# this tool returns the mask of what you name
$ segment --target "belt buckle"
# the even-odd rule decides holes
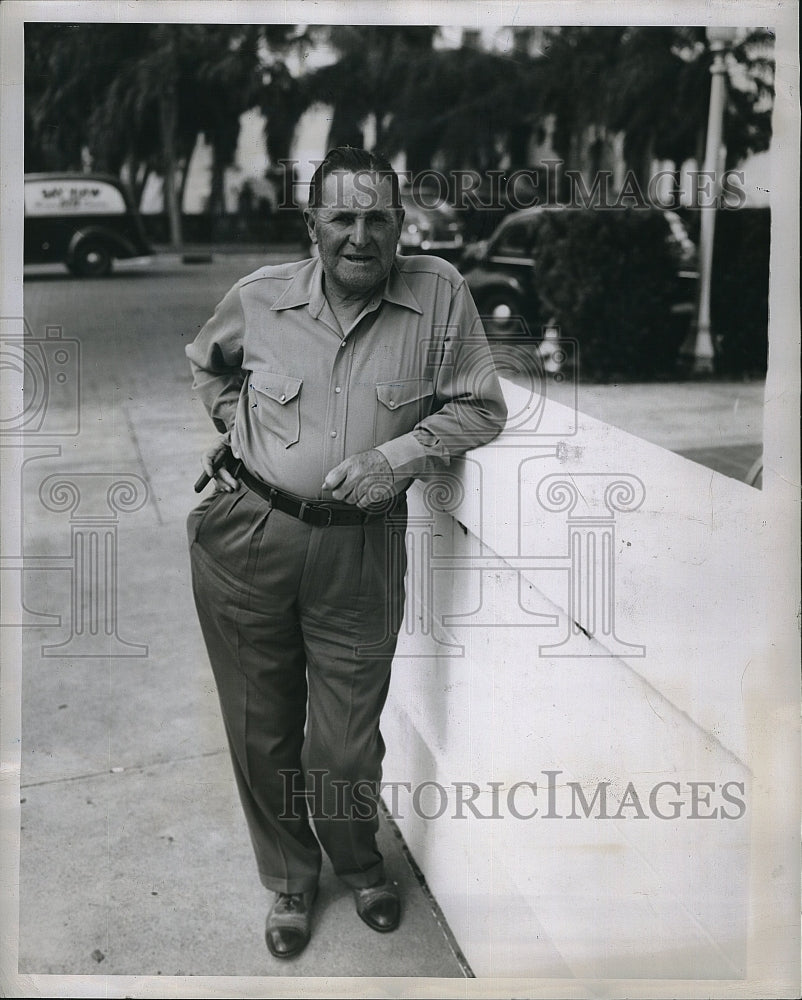
[[[332,523],[333,512],[331,508],[312,506],[306,500],[302,500],[300,506],[298,513],[298,518],[305,522],[307,519],[305,515],[307,511],[315,515],[321,512],[325,512],[327,516],[327,520],[322,523],[316,523],[309,518],[309,523],[313,523],[316,527],[329,527]]]

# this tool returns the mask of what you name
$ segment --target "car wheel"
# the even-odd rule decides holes
[[[77,275],[87,277],[99,277],[108,275],[112,271],[113,256],[107,244],[100,240],[94,239],[86,239],[78,244],[68,260],[67,265],[70,271]]]
[[[502,290],[485,295],[476,305],[482,318],[487,336],[492,339],[501,339],[512,336],[520,336],[529,332],[528,325],[522,315],[522,305],[519,297],[512,291]]]

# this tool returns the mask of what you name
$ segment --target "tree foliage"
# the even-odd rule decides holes
[[[213,151],[210,208],[219,212],[223,205],[223,171],[235,157],[241,112],[258,106],[266,118],[266,148],[273,165],[289,157],[298,122],[306,109],[320,103],[332,109],[328,144],[364,144],[369,124],[377,147],[391,154],[404,152],[411,171],[432,167],[483,170],[529,166],[530,138],[550,125],[552,144],[568,168],[598,170],[614,135],[622,135],[625,162],[643,181],[655,157],[680,163],[704,150],[711,56],[703,27],[565,27],[548,31],[542,53],[488,51],[474,46],[438,47],[438,29],[430,26],[375,26],[70,24],[41,22],[26,25],[25,167],[29,170],[92,168],[127,174],[141,190],[151,171],[179,184],[173,200],[180,205],[180,184],[199,135],[205,136]],[[730,163],[769,147],[773,91],[771,34],[758,29],[742,37],[726,58],[731,77],[724,134]],[[290,59],[323,44],[335,54],[330,64],[307,71],[304,58]]]
[[[323,103],[332,106],[332,118],[329,136],[329,145],[351,144],[360,145],[364,142],[363,126],[367,118],[372,117],[375,130],[375,144],[379,149],[387,146],[385,131],[390,119],[396,114],[399,89],[414,75],[414,66],[421,55],[430,55],[436,28],[424,26],[334,26],[326,31],[328,44],[339,54],[336,61],[309,74],[304,87],[308,103]]]
[[[582,160],[581,139],[591,125],[602,135],[623,133],[626,165],[644,182],[654,158],[670,160],[679,165],[690,157],[702,161],[706,134],[712,55],[703,27],[568,27],[551,31],[545,53],[538,65],[538,106],[541,113],[554,115],[553,144],[568,166],[594,168],[593,158]],[[730,83],[724,125],[729,167],[743,159],[747,154],[767,150],[771,136],[771,110],[773,95],[772,35],[766,30],[756,29],[745,34],[726,57]]]
[[[570,28],[552,30],[548,35],[544,55],[536,61],[536,83],[534,95],[540,115],[553,117],[552,146],[570,169],[582,166],[581,140],[590,127],[606,128],[611,120],[614,97],[612,81],[620,55],[620,46],[624,29],[620,27]]]
[[[88,24],[76,25],[36,23],[26,27],[26,170],[84,169],[89,162],[93,169],[121,173],[124,166],[140,191],[149,172],[155,170],[164,178],[174,243],[180,242],[180,196],[174,185],[185,171],[199,135],[203,134],[213,150],[211,206],[221,205],[223,169],[233,161],[238,139],[240,113],[256,104],[261,85],[257,53],[258,31],[250,26],[120,24]]]
[[[413,60],[412,69],[399,89],[396,100],[396,112],[389,135],[389,144],[392,151],[405,149],[415,165],[425,166],[437,162],[445,169],[469,166],[479,170],[495,169],[510,158],[516,136],[531,129],[531,105],[528,99],[531,66],[510,56],[464,47],[433,51]]]

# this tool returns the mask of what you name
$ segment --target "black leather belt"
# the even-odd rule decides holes
[[[237,477],[251,490],[260,496],[272,507],[317,527],[361,524],[382,515],[368,512],[351,505],[333,502],[308,500],[277,489],[252,475],[242,466]]]

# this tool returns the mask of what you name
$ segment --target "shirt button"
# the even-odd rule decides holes
[[[336,438],[337,436],[337,432],[333,430],[333,431],[330,432],[330,436],[333,438]]]
[[[341,388],[340,386],[336,386],[334,391],[338,394],[341,393]]]
[[[395,405],[395,401],[391,400],[390,400],[388,404],[388,405],[390,408],[394,408],[396,404]]]
[[[347,346],[347,342],[348,341],[344,340],[341,343],[341,348],[345,348]]]
[[[285,394],[281,394],[280,397],[280,401],[283,402],[286,400],[286,396]]]

